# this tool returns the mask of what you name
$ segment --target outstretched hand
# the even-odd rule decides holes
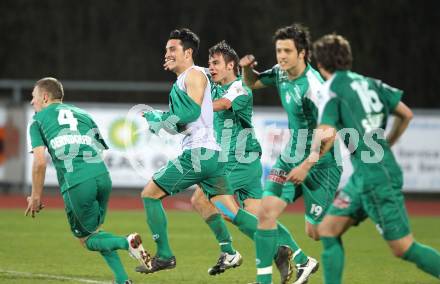
[[[253,55],[249,54],[250,55],[246,55],[240,59],[239,63],[240,67],[246,67],[253,68],[257,66],[257,64],[258,64]]]
[[[291,181],[295,184],[301,184],[306,178],[308,174],[309,170],[306,169],[300,165],[291,170],[287,176],[286,179]]]
[[[28,205],[27,208],[25,212],[25,216],[28,216],[30,212],[32,218],[35,218],[37,212],[38,214],[44,207],[44,206],[41,202],[40,198],[39,197],[35,197],[29,196],[27,198]]]

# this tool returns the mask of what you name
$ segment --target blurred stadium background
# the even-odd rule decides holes
[[[253,52],[259,63],[259,71],[275,65],[275,55],[271,37],[276,28],[296,22],[301,22],[310,27],[313,40],[329,32],[341,33],[350,40],[355,60],[353,70],[382,80],[405,91],[403,101],[415,110],[415,119],[394,150],[405,174],[404,191],[408,198],[408,205],[411,215],[430,215],[426,234],[427,242],[439,248],[439,242],[429,241],[439,237],[440,195],[440,110],[438,70],[440,59],[440,37],[436,36],[440,23],[436,1],[432,0],[415,2],[408,0],[384,1],[315,1],[300,0],[296,1],[173,1],[167,2],[145,1],[111,1],[1,0],[0,5],[0,217],[0,238],[15,240],[14,234],[20,234],[20,244],[34,231],[21,231],[10,224],[27,227],[29,222],[19,218],[7,219],[18,214],[17,208],[24,208],[31,181],[30,170],[32,158],[27,149],[27,126],[33,114],[29,104],[33,84],[39,78],[51,76],[61,79],[65,88],[65,102],[76,104],[91,112],[112,149],[105,155],[115,186],[111,208],[116,210],[135,209],[139,220],[135,227],[146,235],[147,231],[142,219],[141,203],[137,197],[153,172],[178,153],[178,146],[172,137],[167,137],[166,142],[147,138],[145,132],[146,123],[128,111],[137,104],[148,104],[166,108],[168,91],[175,76],[162,70],[164,45],[170,31],[177,27],[189,27],[201,37],[201,46],[196,64],[207,65],[207,49],[224,38],[236,49],[240,56]],[[286,132],[278,130],[288,125],[275,90],[263,90],[255,93],[255,125],[264,149],[263,160],[265,171],[270,167],[286,139]],[[23,283],[34,276],[9,277],[3,272],[30,268],[20,264],[22,257],[8,264],[6,247],[3,242],[0,246],[0,263],[0,283]],[[62,208],[53,167],[48,169],[46,182],[47,186],[46,201],[48,209]],[[189,192],[167,202],[169,208],[190,211]],[[303,222],[298,216],[286,217],[286,221],[297,235],[303,235]],[[187,282],[185,276],[176,276],[172,282],[159,277],[152,283],[207,283],[207,277]],[[239,283],[252,281],[252,257],[247,262],[250,277]],[[430,282],[400,282],[397,274],[396,279],[378,283],[434,283]],[[290,208],[292,212],[301,211],[301,201]],[[60,225],[64,235],[69,239],[67,226]],[[320,245],[311,243],[310,248],[318,253]],[[231,277],[216,283],[236,283]],[[57,213],[61,224],[65,223],[61,210]],[[189,221],[198,218],[186,212]],[[30,243],[26,248],[31,251],[35,243]],[[368,229],[366,234],[378,234]],[[347,283],[366,283],[361,280]],[[248,244],[249,254],[254,252]],[[214,245],[212,261],[216,253]],[[424,227],[416,223],[415,228]],[[312,283],[320,283],[318,278]],[[346,168],[345,179],[349,172]]]

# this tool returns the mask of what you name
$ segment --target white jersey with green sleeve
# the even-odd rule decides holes
[[[219,151],[220,147],[216,141],[214,132],[213,111],[210,81],[206,73],[205,68],[193,65],[178,76],[177,80],[170,94],[170,109],[178,107],[177,102],[189,97],[186,89],[185,80],[189,70],[195,69],[203,73],[207,79],[207,85],[204,91],[204,95],[200,110],[200,116],[194,121],[185,124],[184,128],[186,133],[182,141],[182,146],[183,150],[198,148],[204,148]],[[174,113],[179,111],[174,109]]]

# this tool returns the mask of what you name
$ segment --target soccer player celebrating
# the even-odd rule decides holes
[[[220,160],[227,162],[225,175],[229,178],[230,185],[242,208],[255,215],[258,207],[262,192],[261,181],[262,168],[260,160],[261,147],[255,136],[252,121],[253,98],[251,90],[244,85],[239,75],[238,54],[223,40],[209,49],[209,68],[212,84],[212,94],[214,114],[214,125],[218,143],[220,143],[222,150]],[[222,252],[216,265],[208,270],[210,276],[222,273],[227,269],[238,266],[242,263],[241,255],[232,247],[231,238],[226,227],[218,228],[224,225],[221,214],[205,196],[200,188],[197,188],[191,200],[193,206],[205,220],[215,235],[219,243]]]
[[[152,179],[145,187],[141,195],[143,199],[148,224],[157,246],[157,254],[153,257],[150,270],[140,266],[137,270],[143,273],[150,273],[166,269],[173,269],[176,265],[176,260],[168,242],[167,221],[161,200],[164,197],[178,193],[197,183],[202,189],[204,194],[212,200],[217,200],[222,207],[228,212],[230,218],[234,220],[238,210],[232,200],[223,197],[229,193],[228,183],[224,175],[225,163],[219,163],[220,146],[216,143],[213,121],[213,108],[211,94],[211,85],[204,68],[194,65],[194,57],[198,51],[199,39],[197,35],[187,28],[172,31],[166,45],[166,50],[164,68],[176,74],[177,78],[169,95],[169,112],[154,110],[144,113],[152,132],[157,133],[161,129],[175,134],[179,132],[184,135],[182,142],[183,153],[153,175]],[[216,225],[221,228],[225,227],[223,219],[219,219]]]
[[[322,37],[313,44],[313,53],[319,70],[326,80],[322,95],[325,101],[319,113],[319,125],[309,158],[290,173],[288,177],[296,183],[301,183],[310,171],[332,146],[337,130],[341,130],[350,137],[341,137],[348,146],[350,141],[358,140],[357,145],[350,145],[352,162],[354,171],[348,183],[338,195],[319,227],[319,232],[324,249],[322,256],[325,284],[341,284],[344,261],[344,254],[341,237],[352,225],[356,225],[368,217],[374,222],[395,256],[416,264],[418,268],[438,278],[440,277],[440,256],[439,252],[414,240],[409,227],[409,222],[402,192],[403,177],[402,172],[390,148],[405,131],[413,115],[410,109],[401,101],[402,91],[391,87],[377,80],[351,72],[352,56],[349,42],[341,35],[331,34]],[[384,131],[390,113],[395,115],[394,124],[389,134],[385,138]]]
[[[221,148],[215,140],[213,103],[211,96],[211,84],[204,68],[194,65],[193,57],[197,52],[199,44],[199,37],[187,28],[172,31],[166,45],[165,63],[164,68],[178,75],[169,96],[169,112],[164,112],[153,110],[143,113],[152,132],[157,133],[162,129],[172,134],[183,133],[182,143],[183,153],[153,175],[152,179],[144,188],[141,195],[143,199],[148,225],[152,233],[157,246],[157,253],[152,259],[150,268],[138,267],[137,271],[143,273],[151,273],[161,270],[174,268],[177,262],[168,242],[167,221],[161,200],[164,197],[178,193],[193,185],[199,185],[204,194],[221,213],[250,238],[254,240],[254,235],[257,228],[257,218],[238,206],[233,197],[232,188],[226,175],[226,163],[221,156]],[[296,245],[288,232],[282,225],[278,225],[279,234],[288,246],[292,247]],[[222,231],[225,226],[222,218],[217,218],[215,227]],[[284,266],[288,265],[289,261],[284,261]]]
[[[62,84],[54,78],[44,78],[37,81],[33,90],[31,103],[36,111],[30,129],[30,136],[33,154],[32,177],[32,191],[25,214],[34,217],[43,207],[41,201],[43,190],[46,168],[45,150],[47,149],[51,157],[56,170],[61,192],[65,205],[65,209],[72,232],[86,248],[92,251],[99,251],[114,274],[116,283],[131,283],[117,253],[118,249],[129,250],[130,255],[136,258],[144,265],[149,265],[149,256],[142,247],[140,236],[136,233],[130,234],[127,238],[114,235],[99,229],[105,218],[112,183],[106,167],[101,157],[102,150],[108,149],[95,123],[88,113],[81,109],[62,102],[64,94]]]
[[[329,153],[319,162],[303,184],[293,187],[292,184],[286,185],[286,176],[291,170],[308,156],[310,148],[313,132],[317,124],[317,115],[319,103],[318,91],[322,84],[322,79],[317,72],[309,65],[310,51],[310,37],[307,28],[297,23],[277,30],[274,36],[276,55],[278,64],[265,72],[259,73],[252,69],[256,64],[255,59],[251,54],[244,57],[239,61],[243,69],[243,76],[245,83],[253,89],[257,89],[272,86],[277,88],[283,106],[287,113],[289,126],[291,132],[291,139],[283,152],[278,158],[271,171],[265,186],[261,207],[258,214],[259,222],[256,235],[257,269],[257,282],[264,283],[272,283],[272,259],[275,252],[278,239],[278,234],[276,228],[276,220],[284,210],[288,203],[294,202],[299,196],[304,195],[306,232],[313,239],[318,240],[317,226],[321,221],[332,201],[340,179],[341,170],[336,164],[333,153]],[[296,284],[307,282],[310,275],[318,269],[318,264],[316,260],[305,255],[297,246],[293,252],[289,251],[297,265],[297,275]]]

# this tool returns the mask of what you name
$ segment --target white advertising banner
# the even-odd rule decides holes
[[[165,164],[169,159],[177,156],[180,152],[180,139],[162,132],[160,137],[151,134],[147,129],[147,124],[138,111],[128,112],[134,106],[128,105],[116,105],[102,104],[98,105],[90,104],[74,104],[84,109],[92,116],[110,149],[104,152],[104,158],[107,165],[115,187],[144,187],[152,175],[152,174]],[[46,185],[58,186],[55,169],[51,163],[46,171]],[[27,179],[30,184],[31,161],[27,163],[28,170]],[[28,115],[30,120],[32,117],[33,113],[29,108]],[[46,160],[50,161],[50,157]],[[29,158],[32,158],[29,153]]]
[[[111,174],[114,187],[143,187],[155,171],[164,165],[166,161],[175,157],[180,153],[180,141],[181,137],[168,135],[162,131],[160,137],[149,133],[146,122],[140,115],[138,110],[128,111],[134,106],[130,105],[104,104],[77,104],[92,115],[111,150],[105,151],[105,160]],[[393,149],[404,171],[404,190],[410,192],[440,192],[440,148],[438,142],[440,138],[440,116],[419,114],[415,117],[408,130]],[[262,145],[263,151],[262,159],[263,169],[263,181],[284,145],[288,142],[289,134],[286,115],[281,108],[255,108],[254,121],[257,137]],[[351,173],[351,168],[347,150],[342,150],[344,171],[341,186],[345,183]],[[55,169],[50,165],[46,174],[46,185],[57,185]],[[31,162],[31,156],[29,153],[27,165],[27,183],[31,182],[30,172]],[[32,116],[32,112],[29,108],[28,113],[29,122]],[[161,109],[167,108],[164,106],[155,106]]]
[[[417,192],[421,191],[432,192],[440,192],[440,111],[435,115],[430,115],[416,114],[408,129],[393,148],[396,157],[404,172],[404,188],[406,191]]]

